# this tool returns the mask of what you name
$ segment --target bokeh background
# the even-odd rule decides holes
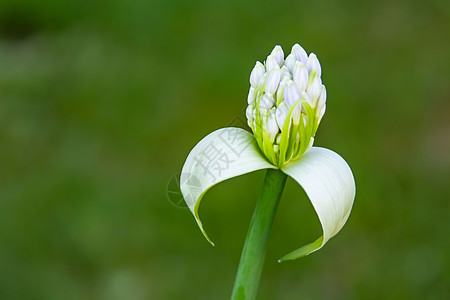
[[[450,179],[450,2],[444,0],[314,1],[208,1],[152,0],[148,1],[6,0],[0,2],[0,299],[228,299],[243,243],[265,172],[261,171],[232,179],[211,189],[204,198],[200,214],[217,247],[212,247],[205,241],[188,209],[174,206],[167,196],[168,184],[180,171],[188,152],[205,134],[244,118],[249,74],[256,60],[264,60],[275,44],[281,44],[287,53],[295,42],[318,55],[323,67],[323,79],[328,91],[327,110],[315,142],[341,154],[352,167],[358,187],[354,208],[345,228],[322,250],[298,261],[277,264],[277,258],[318,237],[322,229],[304,192],[292,180],[288,180],[271,236],[258,299],[450,299],[449,219]]]

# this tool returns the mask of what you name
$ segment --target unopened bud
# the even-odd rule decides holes
[[[326,89],[324,85],[322,85],[322,91],[321,91],[319,99],[317,103],[316,111],[316,115],[318,116],[322,109],[325,105],[326,101]]]
[[[307,87],[308,83],[308,71],[305,65],[299,61],[296,61],[293,72],[293,79],[294,81],[297,85],[300,91],[305,91]]]
[[[295,81],[289,81],[286,86],[285,89],[284,95],[285,101],[287,106],[290,107],[297,101],[301,99],[301,94],[296,85],[294,82]]]
[[[276,103],[277,107],[283,100],[283,97],[284,93],[287,83],[290,80],[285,78],[281,81],[277,91],[277,95]]]
[[[288,66],[283,66],[281,69],[281,78],[280,80],[282,81],[286,79],[288,79],[292,80],[292,75],[288,68],[286,67]]]
[[[255,121],[252,121],[248,119],[247,118],[247,123],[249,127],[253,130],[254,126],[253,128],[253,122]]]
[[[310,53],[310,54],[307,60],[306,66],[309,72],[312,72],[314,69],[316,72],[316,76],[321,77],[321,66],[317,57],[314,53]]]
[[[292,114],[292,120],[294,125],[298,125],[300,120],[301,110],[301,102],[294,107]]]
[[[312,103],[311,99],[307,93],[306,91],[304,92],[302,92],[302,97],[308,104],[312,105]]]
[[[326,110],[326,103],[322,108],[318,116],[318,123],[320,123],[323,117]]]
[[[288,111],[288,109],[285,103],[283,102],[277,107],[276,114],[276,120],[279,128],[282,130],[285,122]]]
[[[303,122],[303,126],[305,126],[306,128],[308,121],[308,116],[306,114],[302,113],[303,119],[302,117]]]
[[[259,79],[259,81],[257,85],[258,87],[263,86],[264,86],[267,76],[267,73],[264,73]]]
[[[275,58],[271,55],[269,55],[266,60],[265,65],[267,72],[269,72],[275,68],[278,67],[279,69],[279,66]]]
[[[318,99],[322,90],[322,83],[320,77],[316,74],[311,84],[310,83],[306,91],[310,98],[311,98],[312,104],[314,106],[316,106],[317,102]]]
[[[255,101],[255,89],[254,87],[250,87],[249,93],[248,94],[248,98],[247,100],[249,105],[253,104]]]
[[[267,132],[269,136],[270,141],[273,143],[277,134],[278,134],[279,129],[276,122],[275,113],[275,109],[271,109],[267,120]]]
[[[267,79],[264,90],[266,93],[275,94],[276,91],[280,82],[281,74],[281,73],[280,69],[277,64],[268,74],[267,77]]]
[[[274,99],[272,95],[267,93],[263,95],[260,102],[260,106],[259,106],[261,111],[265,109],[271,109],[274,105]]]
[[[277,64],[281,67],[284,61],[284,53],[281,47],[282,46],[276,45],[272,51],[270,55],[273,56]]]
[[[246,110],[246,116],[249,121],[252,122],[254,118],[254,106],[252,105],[248,105],[247,109]]]
[[[291,53],[295,55],[296,60],[300,61],[305,64],[306,64],[308,57],[306,52],[299,44],[295,44],[292,48]]]
[[[292,74],[293,70],[296,59],[294,54],[289,54],[286,58],[285,62],[285,66],[286,66]]]
[[[259,83],[260,79],[263,75],[265,73],[265,69],[263,64],[258,61],[257,61],[254,68],[253,69],[250,76],[250,82],[252,86],[253,87],[257,87],[258,83]]]

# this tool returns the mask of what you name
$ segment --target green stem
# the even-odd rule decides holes
[[[266,174],[264,182],[260,196],[255,208],[242,253],[232,293],[231,299],[236,300],[250,300],[255,299],[257,292],[264,262],[268,238],[277,208],[280,199],[284,188],[287,176],[279,170],[269,169]]]

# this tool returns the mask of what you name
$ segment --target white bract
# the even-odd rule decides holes
[[[180,187],[185,200],[205,237],[212,243],[204,230],[198,215],[198,209],[201,199],[207,190],[221,181],[257,170],[270,168],[279,169],[301,185],[310,199],[323,228],[323,235],[314,242],[292,252],[281,259],[284,260],[293,259],[306,255],[319,249],[332,237],[338,233],[345,223],[351,211],[356,191],[353,175],[350,168],[342,157],[330,150],[324,148],[312,147],[315,135],[326,108],[326,89],[321,80],[322,69],[315,53],[308,54],[300,45],[296,44],[292,48],[291,52],[284,60],[284,52],[280,46],[275,47],[264,63],[257,62],[250,75],[250,88],[246,112],[247,122],[254,135],[242,129],[231,127],[220,129],[211,133],[198,143],[190,153],[183,167]]]

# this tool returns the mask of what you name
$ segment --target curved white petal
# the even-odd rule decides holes
[[[292,252],[283,257],[280,261],[295,259],[309,254],[321,248],[331,238],[338,233],[348,219],[353,203],[355,196],[356,190],[354,178],[350,168],[343,158],[333,151],[324,148],[316,147],[312,147],[306,151],[299,160],[288,163],[282,170],[285,173],[291,177],[302,186],[309,198],[320,220],[323,230],[323,236],[314,242]]]
[[[184,198],[189,208],[194,215],[198,225],[207,240],[212,244],[203,227],[198,214],[198,209],[201,199],[208,189],[220,182],[230,178],[262,169],[277,168],[268,162],[260,151],[254,136],[241,128],[230,127],[217,130],[204,137],[192,150],[189,154],[183,167],[180,179],[180,187]]]

